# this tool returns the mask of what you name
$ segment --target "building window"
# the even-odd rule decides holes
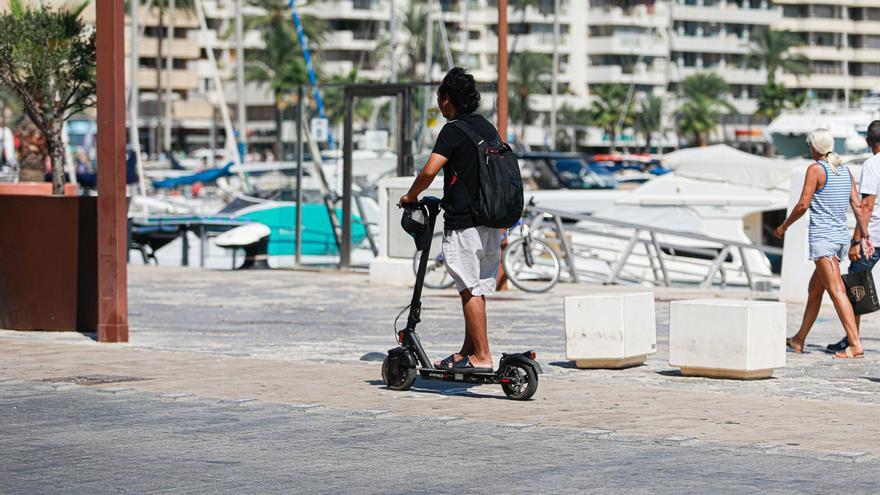
[[[804,18],[808,16],[807,11],[807,5],[783,5],[783,17],[794,18]]]
[[[838,46],[837,40],[837,36],[833,33],[813,33],[812,38],[810,44],[812,46],[818,46],[833,47]]]
[[[815,74],[834,75],[842,75],[843,73],[841,63],[834,61],[810,61],[810,71]]]
[[[353,5],[353,9],[364,10],[369,10],[373,8],[375,4],[375,0],[352,0]]]
[[[818,18],[838,18],[835,7],[831,5],[813,5],[813,17]]]

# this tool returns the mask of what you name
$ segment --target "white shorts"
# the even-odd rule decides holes
[[[501,248],[502,230],[483,226],[478,226],[464,229],[444,231],[442,246],[442,252],[447,270],[454,280],[459,292],[470,290],[472,295],[485,295],[494,294],[496,287],[496,278],[501,260]]]

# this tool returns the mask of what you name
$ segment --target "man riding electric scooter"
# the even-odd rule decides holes
[[[449,121],[441,130],[427,164],[421,170],[408,192],[400,198],[399,205],[418,203],[418,195],[429,187],[439,171],[444,169],[444,193],[441,205],[444,211],[444,231],[442,249],[448,271],[455,281],[461,299],[465,322],[465,337],[460,351],[434,363],[436,368],[449,368],[459,371],[491,372],[493,364],[488,343],[485,295],[495,292],[496,276],[501,258],[501,230],[476,223],[473,213],[473,206],[477,198],[480,160],[479,151],[469,137],[469,132],[488,142],[500,140],[496,128],[482,116],[475,113],[481,100],[473,76],[460,68],[453,68],[447,73],[437,91],[437,104],[444,117]]]
[[[383,364],[383,380],[392,390],[405,390],[412,386],[417,372],[425,379],[501,385],[506,395],[513,400],[527,400],[535,393],[541,369],[532,351],[502,355],[497,370],[494,369],[488,342],[485,295],[493,293],[501,255],[501,233],[520,219],[523,209],[523,185],[515,154],[500,138],[495,127],[480,115],[474,114],[480,99],[473,77],[460,68],[453,68],[444,78],[437,92],[437,102],[442,113],[449,121],[440,132],[432,154],[407,193],[400,198],[399,206],[405,209],[401,225],[413,238],[421,255],[406,327],[395,331],[400,347],[390,350]],[[455,281],[460,294],[465,322],[465,337],[460,351],[436,362],[430,362],[415,330],[421,315],[421,294],[436,219],[442,206],[444,213],[444,229],[442,251],[448,271]],[[429,197],[419,200],[418,195],[428,188],[440,169],[444,169],[444,196],[442,201]]]

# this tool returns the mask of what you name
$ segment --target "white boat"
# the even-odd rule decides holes
[[[828,129],[835,138],[835,152],[841,155],[860,154],[868,150],[864,137],[869,124],[880,117],[880,93],[874,92],[861,100],[855,108],[846,108],[836,104],[818,104],[795,110],[785,110],[764,129],[764,134],[767,140],[773,143],[777,155],[785,157],[804,157],[808,155],[808,148],[806,144],[806,138],[809,132],[818,128]]]
[[[642,225],[641,242],[637,243],[620,275],[622,280],[651,284],[660,283],[657,266],[653,264],[647,243],[652,229],[662,229],[710,237],[715,239],[759,245],[781,246],[772,236],[772,229],[784,219],[788,200],[789,182],[793,168],[808,162],[804,160],[769,159],[739,151],[724,145],[685,149],[664,156],[664,164],[675,172],[654,179],[631,191],[594,199],[590,208],[594,218]],[[580,272],[603,281],[611,274],[615,265],[625,251],[634,229],[584,220],[569,229],[576,253],[576,266]],[[657,238],[662,247],[666,267],[672,282],[696,283],[702,281],[723,244],[658,233]],[[735,249],[726,256],[718,276],[728,285],[747,285],[741,252]],[[754,249],[745,249],[746,262],[753,276],[775,279],[774,273],[778,273],[779,262]],[[572,204],[569,211],[583,212],[586,208]],[[603,198],[609,203],[599,208]]]

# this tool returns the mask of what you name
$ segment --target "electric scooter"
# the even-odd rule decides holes
[[[414,383],[417,372],[423,379],[485,384],[500,384],[507,397],[513,400],[529,400],[538,388],[538,375],[542,373],[541,367],[535,360],[535,351],[502,355],[497,370],[493,372],[480,372],[463,369],[436,368],[428,358],[415,329],[420,320],[421,296],[435,223],[440,210],[440,200],[434,197],[425,197],[419,203],[403,205],[404,211],[402,226],[413,238],[421,255],[406,327],[401,330],[397,329],[395,319],[395,332],[400,346],[389,351],[382,365],[382,379],[390,390],[403,391],[410,389]],[[408,308],[404,309],[398,317]]]

